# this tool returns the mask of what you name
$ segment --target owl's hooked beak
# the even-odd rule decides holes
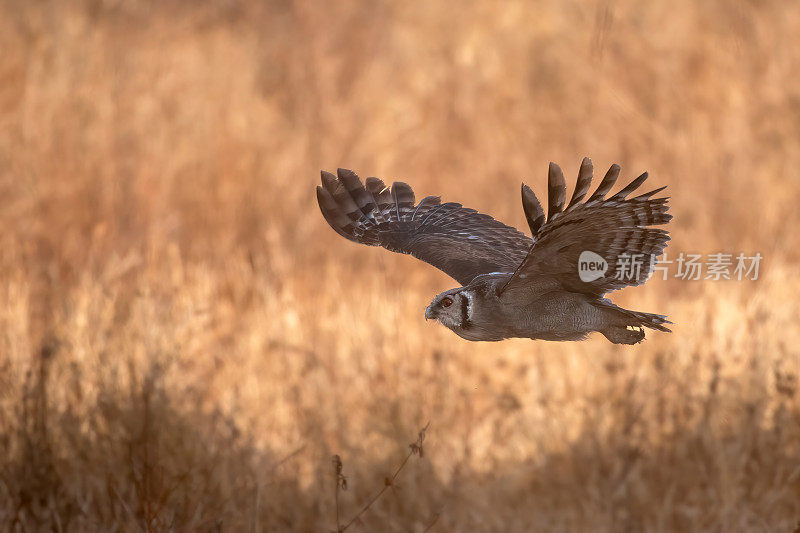
[[[425,317],[426,321],[428,320],[435,319],[436,315],[433,309],[432,310],[432,306],[428,306],[426,309],[425,313]]]

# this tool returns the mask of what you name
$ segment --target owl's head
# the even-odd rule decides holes
[[[443,325],[451,329],[466,329],[470,326],[474,305],[474,296],[470,290],[462,287],[444,292],[436,296],[431,303],[426,309],[425,314],[426,319],[436,319]]]

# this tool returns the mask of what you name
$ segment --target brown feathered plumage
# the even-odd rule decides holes
[[[652,273],[655,258],[661,254],[669,239],[667,230],[651,227],[669,222],[667,198],[651,199],[665,187],[628,199],[645,181],[649,174],[643,173],[611,197],[605,198],[619,178],[620,167],[613,164],[594,193],[584,202],[592,181],[592,162],[586,157],[580,166],[576,186],[568,204],[564,176],[559,166],[551,162],[548,175],[548,216],[530,187],[522,185],[522,203],[532,238],[492,218],[456,203],[441,203],[440,197],[428,196],[416,205],[413,190],[406,183],[396,182],[390,188],[377,178],[366,178],[366,187],[352,171],[339,169],[336,176],[322,171],[322,186],[316,189],[322,214],[334,230],[349,240],[415,256],[441,269],[463,285],[438,295],[426,310],[426,318],[434,318],[468,340],[498,340],[511,337],[524,337],[553,340],[578,340],[597,330],[613,342],[631,344],[644,339],[643,326],[668,332],[665,316],[620,309],[602,296],[606,293],[626,286],[643,284]],[[581,254],[587,250],[607,261],[607,272],[588,281],[580,278],[578,265]],[[617,265],[636,259],[642,261],[635,276],[619,276]]]

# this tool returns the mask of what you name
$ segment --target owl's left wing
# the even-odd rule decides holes
[[[339,168],[336,176],[325,171],[321,172],[322,186],[317,186],[317,197],[321,211],[329,225],[342,236],[354,242],[382,247],[394,252],[409,254],[438,268],[465,286],[480,274],[499,272],[513,273],[525,257],[532,243],[531,239],[517,230],[490,217],[456,203],[441,203],[440,197],[428,196],[415,205],[415,197],[412,188],[403,182],[394,182],[390,189],[379,178],[369,177],[364,185],[354,172]]]
[[[534,243],[525,259],[499,293],[537,286],[557,285],[566,290],[601,296],[607,292],[625,287],[644,283],[653,272],[654,258],[660,256],[670,238],[666,230],[652,226],[666,224],[673,217],[668,214],[668,198],[650,198],[665,188],[665,186],[629,199],[627,197],[644,183],[649,175],[645,172],[613,196],[605,198],[617,180],[621,168],[613,164],[596,190],[586,202],[582,202],[589,189],[592,178],[592,164],[590,158],[585,158],[580,169],[574,193],[566,208],[566,186],[561,169],[555,163],[550,163],[548,215],[546,222],[543,210],[530,189],[523,185],[523,206],[534,237]],[[606,264],[605,272],[585,270],[581,276],[582,263]]]

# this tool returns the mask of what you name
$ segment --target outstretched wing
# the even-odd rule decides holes
[[[654,259],[662,253],[669,239],[668,231],[653,226],[667,223],[672,217],[668,213],[668,198],[650,199],[665,186],[627,200],[627,196],[641,186],[648,177],[646,171],[609,199],[604,199],[617,180],[620,170],[618,165],[612,165],[596,191],[586,202],[582,202],[589,189],[592,178],[592,162],[586,157],[581,165],[575,190],[569,203],[565,209],[566,187],[561,169],[555,163],[550,163],[548,214],[546,223],[542,208],[530,189],[523,185],[523,205],[534,239],[534,243],[525,259],[501,291],[529,287],[531,283],[552,281],[567,290],[600,296],[607,292],[627,286],[642,284],[651,276],[654,266]],[[607,271],[595,278],[601,271],[584,268],[582,275],[580,261],[586,268],[591,260],[596,266],[603,263],[598,256],[607,264]]]
[[[442,270],[464,286],[478,275],[495,272],[514,272],[526,255],[532,243],[531,239],[517,230],[472,209],[465,208],[457,203],[441,203],[439,197],[428,196],[417,204],[411,187],[401,182],[395,182],[390,189],[379,179],[371,177],[366,179],[366,188],[354,172],[340,168],[336,176],[325,171],[321,172],[322,186],[317,186],[317,197],[322,212],[329,225],[342,236],[354,242],[383,247],[391,251],[412,255]]]

